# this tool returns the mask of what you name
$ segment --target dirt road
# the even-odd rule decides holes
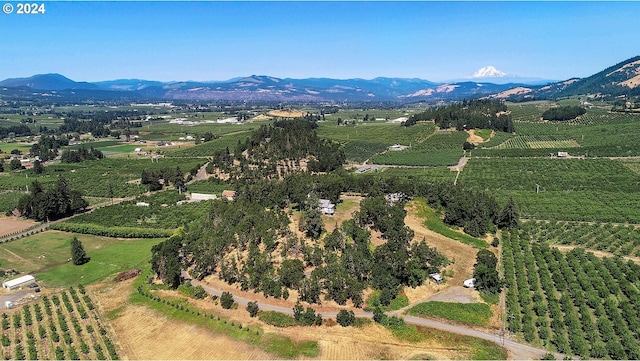
[[[396,314],[407,322],[411,324],[433,328],[458,334],[470,336],[488,340],[503,346],[508,350],[510,359],[524,360],[539,359],[549,351],[537,348],[527,345],[502,337],[499,332],[492,333],[458,325],[449,324],[434,320],[415,317],[401,314]],[[289,315],[293,315],[293,309],[277,306],[262,302],[258,302],[259,309],[267,311],[277,311]],[[223,291],[212,287],[203,282],[195,280],[191,280],[192,285],[201,285],[205,291],[210,294],[220,296]],[[234,301],[244,307],[251,300],[234,295]],[[336,318],[337,312],[318,312],[325,318]],[[373,314],[370,312],[355,312],[356,317],[363,317],[372,318]],[[564,356],[556,353],[556,358],[561,358]]]

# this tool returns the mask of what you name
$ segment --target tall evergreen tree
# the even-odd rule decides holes
[[[71,242],[71,255],[72,261],[74,265],[81,265],[88,262],[89,258],[87,255],[81,242],[74,236]]]
[[[498,228],[504,228],[511,229],[519,227],[519,216],[514,202],[512,198],[510,198],[505,207],[499,215],[498,217],[497,224]]]

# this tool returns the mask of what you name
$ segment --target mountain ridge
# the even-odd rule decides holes
[[[586,78],[576,78],[550,83],[520,82],[515,78],[490,66],[481,69],[474,74],[483,77],[447,82],[434,82],[418,78],[400,78],[378,77],[371,79],[354,78],[348,79],[336,79],[323,77],[299,79],[291,78],[279,78],[267,75],[253,75],[235,78],[225,81],[185,81],[165,82],[137,79],[121,79],[96,82],[77,82],[57,73],[41,74],[26,78],[11,78],[0,81],[0,86],[10,88],[22,88],[71,93],[77,98],[85,97],[93,99],[110,92],[109,98],[149,98],[166,100],[239,101],[392,101],[400,102],[415,101],[447,101],[479,97],[491,97],[511,100],[548,99],[590,93],[604,98],[625,95],[640,96],[640,56],[636,56],[607,68]]]

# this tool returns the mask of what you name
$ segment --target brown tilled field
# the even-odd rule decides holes
[[[6,235],[21,231],[37,224],[37,222],[9,217],[0,216],[0,237]]]

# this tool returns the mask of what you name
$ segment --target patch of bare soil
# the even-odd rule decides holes
[[[22,231],[37,224],[37,222],[9,217],[0,216],[0,237]]]
[[[109,323],[117,336],[117,340],[123,359],[182,359],[186,360],[209,359],[273,359],[273,356],[258,348],[197,326],[171,319],[142,305],[130,304],[128,298],[133,289],[131,279],[120,283],[106,282],[91,287],[90,290],[100,310],[110,316]],[[317,340],[320,352],[317,359],[327,360],[410,359],[469,359],[473,351],[464,345],[429,338],[424,342],[412,343],[398,340],[390,331],[379,325],[373,324],[359,328],[350,327],[344,328],[327,319],[326,325],[319,327],[299,327],[279,328],[263,324],[259,325],[265,332],[282,335],[296,341]],[[259,323],[257,319],[249,317],[243,307],[233,310],[225,310],[209,299],[197,300],[190,299],[189,303],[209,312],[214,312],[250,327]],[[172,298],[185,298],[176,291],[158,291],[159,296]],[[286,305],[286,301],[269,299],[269,303]],[[260,295],[250,293],[251,297],[260,301]],[[221,287],[224,283],[213,282],[216,287]],[[289,303],[292,307],[295,297],[292,296]],[[323,308],[313,306],[317,311]],[[243,294],[234,289],[234,293]]]
[[[301,111],[297,110],[272,110],[267,113],[267,115],[274,117],[293,118],[303,117],[304,115],[305,114]]]
[[[477,291],[473,289],[469,289],[462,286],[450,286],[442,291],[435,294],[428,299],[428,301],[452,302],[459,303],[472,303],[483,302],[479,295]]]
[[[476,144],[483,143],[484,141],[485,140],[481,137],[475,134],[475,130],[473,129],[472,129],[464,131],[466,132],[470,135],[469,136],[466,141],[469,143]]]

